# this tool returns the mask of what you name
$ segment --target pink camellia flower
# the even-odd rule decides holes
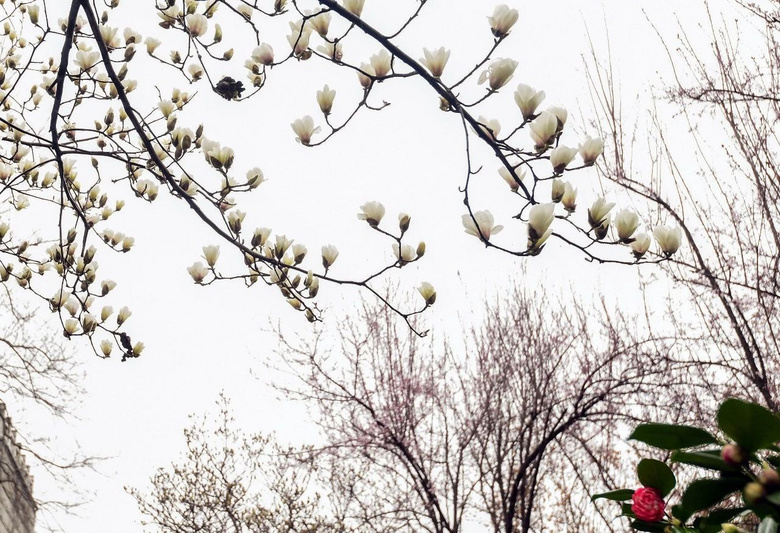
[[[664,515],[665,504],[660,494],[655,488],[644,487],[636,490],[633,495],[631,509],[638,518],[647,522],[656,522],[661,520]]]

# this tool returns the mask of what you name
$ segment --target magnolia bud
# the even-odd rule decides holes
[[[775,488],[780,486],[780,475],[777,470],[769,468],[765,468],[759,475],[758,479],[760,483],[764,486],[768,488]]]
[[[745,453],[743,449],[736,444],[729,444],[724,446],[721,452],[721,457],[729,466],[739,466],[745,462]]]
[[[408,230],[410,222],[410,217],[409,215],[405,213],[401,213],[400,215],[399,213],[399,227],[401,231],[401,233],[405,233]]]
[[[743,493],[743,498],[746,504],[753,505],[757,503],[764,497],[766,493],[765,488],[760,484],[755,482],[751,482],[744,486]]]

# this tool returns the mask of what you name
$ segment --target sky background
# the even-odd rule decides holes
[[[320,246],[334,243],[341,253],[331,273],[345,278],[369,272],[391,259],[390,243],[356,218],[360,204],[377,199],[385,204],[391,228],[401,210],[411,214],[410,242],[427,241],[425,259],[387,277],[414,299],[420,281],[431,281],[439,296],[426,318],[436,335],[455,334],[479,318],[475,304],[522,275],[523,284],[543,284],[588,298],[603,292],[613,304],[629,305],[641,295],[632,268],[598,267],[553,241],[538,259],[515,259],[484,247],[463,231],[461,186],[465,176],[463,133],[457,115],[439,112],[437,96],[420,80],[388,80],[375,90],[371,101],[392,103],[380,112],[362,111],[349,127],[320,148],[307,149],[296,143],[289,123],[308,113],[321,122],[314,94],[326,83],[337,91],[333,115],[337,122],[361,93],[356,77],[315,60],[279,68],[259,95],[243,103],[224,101],[201,84],[193,104],[179,116],[180,125],[206,124],[205,135],[235,149],[236,169],[262,168],[269,181],[249,196],[238,197],[247,215],[244,227],[267,226],[307,245],[316,265]],[[111,224],[137,239],[133,253],[101,258],[101,274],[119,282],[114,297],[134,311],[127,327],[147,346],[141,358],[127,362],[97,359],[77,341],[67,344],[82,363],[84,396],[75,420],[55,425],[25,409],[9,406],[12,416],[32,434],[50,434],[52,449],[68,449],[76,440],[85,454],[109,457],[94,471],[78,477],[94,498],[71,516],[55,516],[64,532],[140,532],[140,514],[124,486],[144,488],[157,467],[169,465],[184,449],[183,431],[190,413],[212,412],[220,390],[231,398],[238,423],[249,431],[276,432],[280,439],[302,443],[315,437],[304,406],[282,399],[268,383],[283,378],[273,373],[275,338],[268,330],[277,322],[291,335],[310,335],[312,327],[286,304],[275,288],[229,283],[197,288],[185,268],[200,258],[202,245],[218,243],[180,202],[161,194],[155,203],[130,202]],[[513,81],[476,113],[499,119],[506,128],[519,116],[511,94],[521,81],[547,93],[543,106],[562,105],[570,111],[564,143],[576,147],[586,133],[596,134],[591,122],[596,119],[586,87],[582,57],[589,57],[588,31],[600,58],[607,58],[607,35],[628,118],[643,121],[651,87],[661,88],[671,71],[655,26],[666,39],[673,39],[681,27],[694,31],[706,15],[701,2],[687,1],[671,6],[654,1],[596,0],[558,0],[554,2],[505,2],[520,11],[520,21],[494,57],[510,57],[520,62]],[[465,0],[428,0],[422,14],[397,43],[416,58],[423,49],[444,46],[453,51],[443,79],[446,84],[471,67],[492,42],[487,22],[495,4]],[[525,225],[510,218],[518,207],[495,170],[499,165],[479,150],[475,152],[485,169],[476,176],[472,204],[475,210],[489,209],[506,228],[496,242],[514,245],[525,240]],[[107,24],[163,38],[162,50],[169,47],[150,2],[125,0]],[[326,329],[353,310],[359,291],[325,284],[320,291]],[[178,83],[131,65],[129,77],[139,80],[139,89],[129,96],[140,107],[156,103],[155,84],[165,96]],[[413,2],[367,0],[362,19],[381,28],[394,26],[392,18]],[[579,189],[580,217],[600,189],[594,168],[567,175]],[[278,55],[286,51],[287,24],[263,24],[262,40],[271,42]],[[365,61],[380,48],[360,39],[345,43],[345,61]],[[222,272],[240,271],[242,260],[223,245],[218,268]],[[252,49],[248,44],[221,73],[244,80],[243,59]],[[69,499],[39,475],[35,487],[38,497]],[[464,92],[481,95],[482,87],[469,86]],[[667,128],[685,127],[671,119]],[[722,2],[709,3],[716,14]]]

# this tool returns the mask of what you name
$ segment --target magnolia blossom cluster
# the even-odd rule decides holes
[[[636,233],[641,223],[638,214],[627,209],[620,211],[613,219],[611,212],[615,205],[599,196],[587,210],[587,219],[594,241],[603,241],[612,229],[616,242],[628,245],[635,259],[639,260],[647,253],[652,242],[652,238],[648,233],[642,232]],[[576,192],[569,183],[563,184],[557,179],[553,187],[553,202],[533,205],[529,210],[527,251],[531,256],[540,253],[546,242],[553,232],[552,224],[556,218],[567,218],[576,210]],[[463,215],[462,220],[466,233],[473,235],[487,243],[491,237],[503,229],[502,225],[494,225],[494,216],[486,210]],[[679,250],[682,240],[682,228],[661,225],[654,228],[653,233],[661,255],[668,258]],[[563,203],[566,214],[556,216],[555,210],[556,203]]]
[[[422,258],[426,250],[426,245],[424,241],[419,242],[416,247],[402,242],[404,236],[409,229],[411,221],[411,215],[402,212],[398,216],[398,224],[399,236],[395,236],[381,228],[380,225],[386,213],[386,209],[382,203],[377,201],[369,201],[360,207],[361,212],[357,214],[357,219],[366,221],[370,227],[394,239],[392,248],[395,259],[395,266],[399,268]],[[426,307],[433,305],[436,299],[436,293],[431,284],[424,281],[418,290],[425,301]]]

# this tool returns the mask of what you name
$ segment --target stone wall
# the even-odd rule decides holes
[[[11,424],[11,420],[4,405],[0,400],[0,533],[34,533],[36,506],[32,497],[33,481],[17,442],[16,433]]]

